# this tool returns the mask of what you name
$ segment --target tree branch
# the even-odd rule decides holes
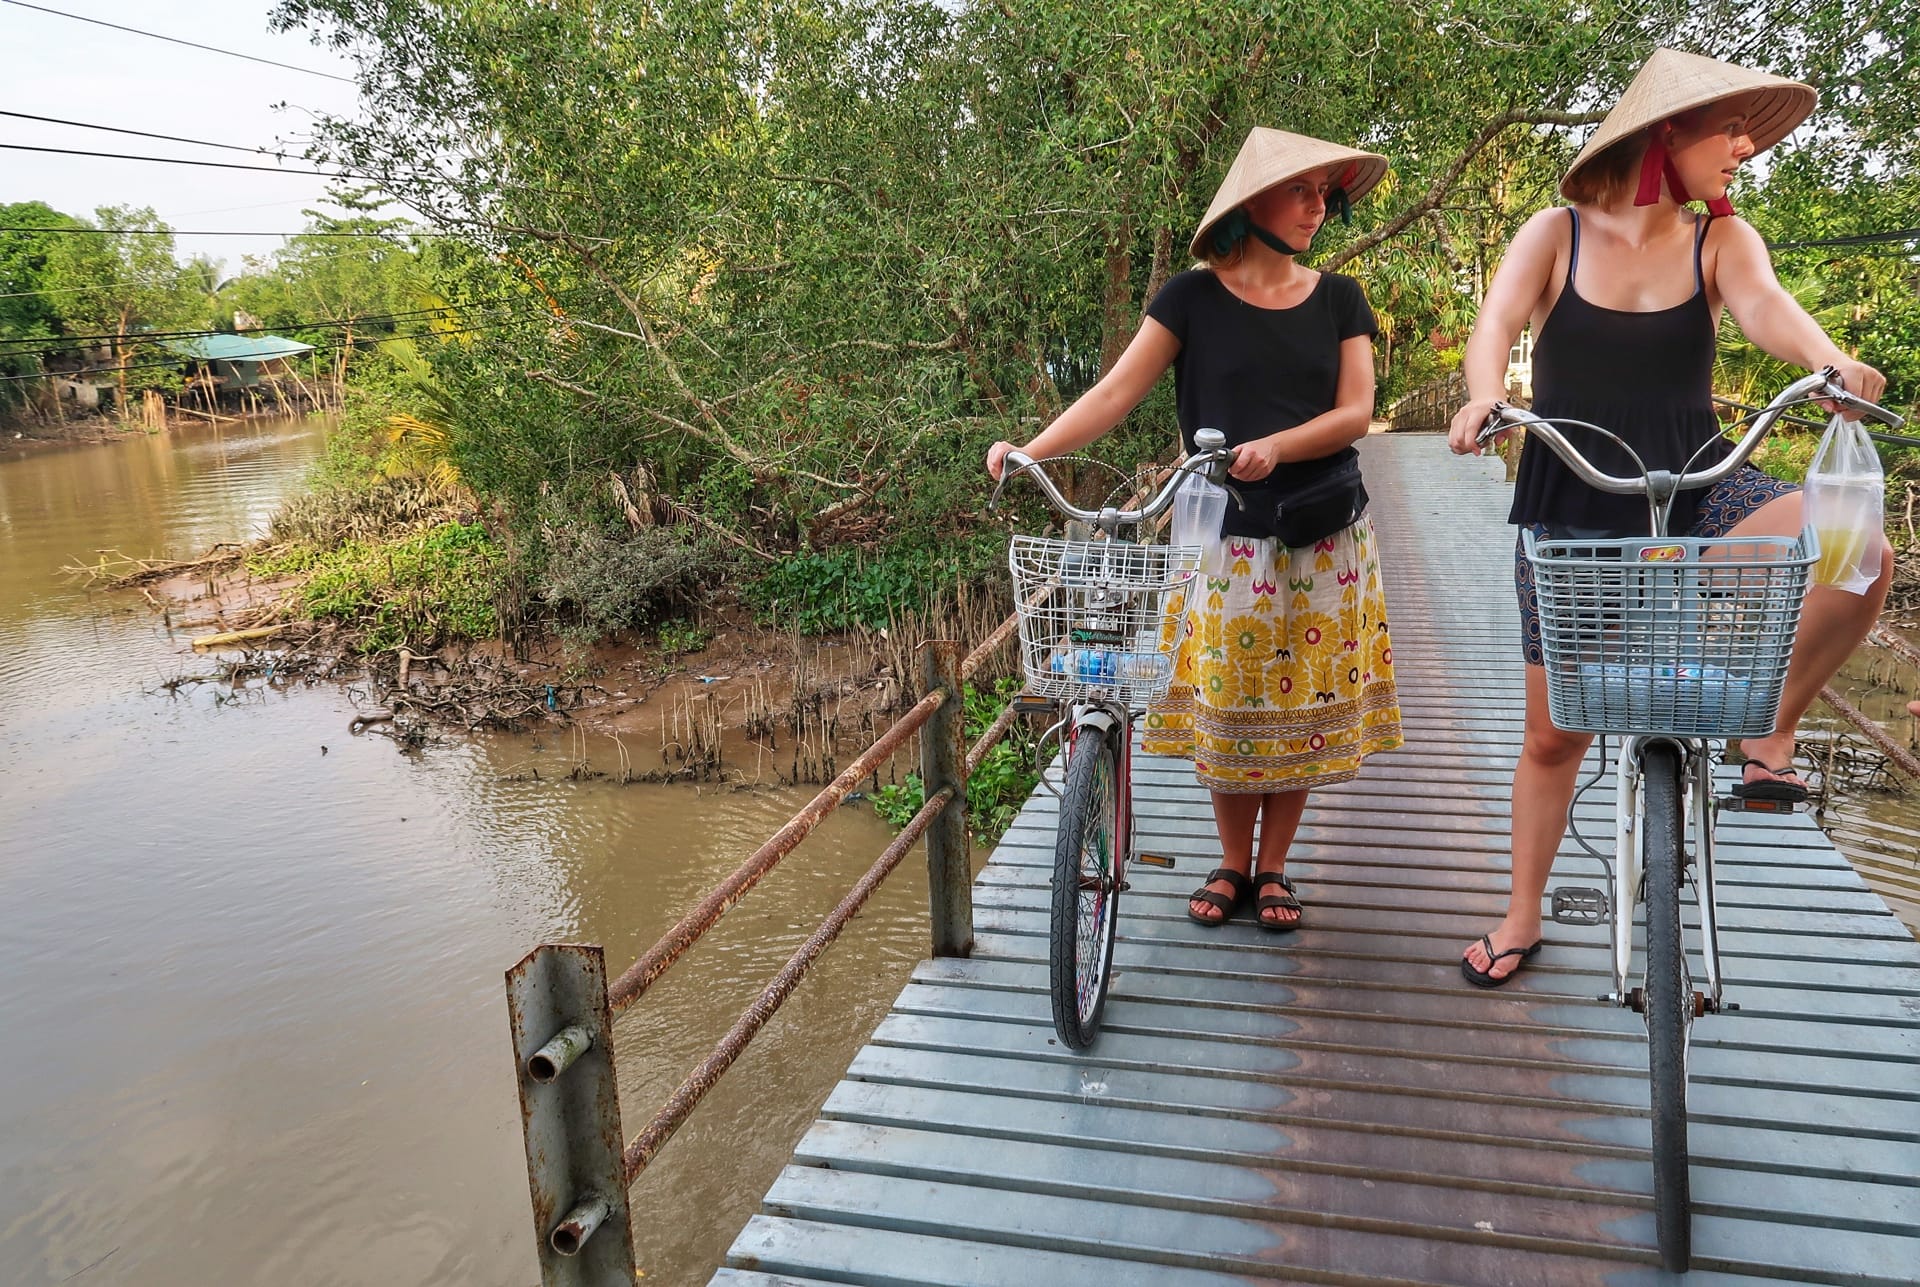
[[[1571,126],[1595,123],[1604,118],[1604,112],[1569,113],[1515,109],[1496,117],[1481,129],[1467,147],[1432,183],[1425,194],[1385,224],[1344,248],[1321,266],[1324,271],[1332,271],[1397,235],[1444,201],[1453,185],[1471,162],[1493,139],[1510,126],[1518,124]]]
[[[602,267],[593,251],[570,233],[531,228],[513,228],[524,235],[566,247],[620,303],[634,321],[638,334],[633,334],[574,319],[576,324],[609,331],[645,344],[651,351],[677,392],[694,410],[707,427],[700,436],[746,466],[758,478],[765,478],[767,470],[763,462],[732,436],[704,400],[696,393],[653,332],[639,303]]]

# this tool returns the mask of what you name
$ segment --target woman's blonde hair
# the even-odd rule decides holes
[[[1637,186],[1641,164],[1649,141],[1647,133],[1643,131],[1603,150],[1566,178],[1562,185],[1562,195],[1574,204],[1601,204]]]
[[[1637,187],[1640,177],[1640,169],[1655,131],[1684,128],[1697,122],[1704,109],[1690,109],[1659,122],[1602,150],[1568,176],[1561,186],[1562,195],[1575,204],[1593,204],[1602,203]]]

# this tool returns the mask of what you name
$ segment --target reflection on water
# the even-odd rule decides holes
[[[724,792],[564,781],[570,738],[488,738],[401,757],[384,738],[349,736],[350,694],[328,686],[225,694],[206,684],[166,695],[160,680],[205,670],[133,595],[88,593],[58,571],[103,549],[182,556],[256,532],[320,447],[320,426],[276,423],[0,458],[0,1033],[0,1284],[106,1283],[527,1284],[536,1279],[501,973],[540,940],[601,942],[617,971],[792,813],[806,792]],[[636,1242],[652,1279],[701,1282],[763,1193],[817,1106],[924,947],[924,886],[910,865],[883,891],[636,1191]],[[631,1134],[886,842],[886,831],[869,813],[843,810],[624,1020],[619,1055]]]
[[[1861,876],[1920,937],[1920,784],[1904,783],[1890,768],[1868,784],[1853,781],[1859,774],[1837,776],[1842,786],[1819,820],[1837,848],[1847,855]],[[1908,747],[1916,746],[1916,721],[1906,713],[1905,702],[1913,694],[1880,681],[1889,671],[1886,655],[1863,647],[1835,680],[1835,687],[1867,715]],[[1858,745],[1861,758],[1876,763],[1881,754],[1858,738],[1851,725],[1834,716],[1818,702],[1803,727],[1802,749],[1819,762],[1825,754],[1823,739],[1852,734],[1847,745]],[[1857,789],[1877,785],[1882,789]]]

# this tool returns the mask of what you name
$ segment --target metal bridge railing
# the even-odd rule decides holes
[[[963,683],[1016,629],[1011,616],[962,661],[952,641],[929,641],[919,647],[923,696],[861,755],[609,985],[599,945],[546,944],[535,949],[505,974],[540,1269],[545,1287],[632,1287],[636,1276],[627,1190],[921,836],[927,837],[933,956],[966,956],[972,949],[971,871],[966,822],[966,780],[1016,717],[1011,703],[971,749],[964,749]],[[918,732],[925,803],[632,1141],[625,1140],[620,1116],[612,1039],[614,1022],[869,775]]]

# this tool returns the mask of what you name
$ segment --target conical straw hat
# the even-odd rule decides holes
[[[1561,182],[1562,196],[1572,175],[1609,146],[1681,113],[1736,96],[1758,94],[1747,119],[1748,131],[1756,153],[1776,145],[1812,113],[1817,100],[1816,90],[1803,83],[1670,48],[1659,48],[1647,59],[1619,101],[1587,141]]]
[[[1255,126],[1247,137],[1189,244],[1191,254],[1201,257],[1206,239],[1215,222],[1262,192],[1309,171],[1328,166],[1354,166],[1354,175],[1345,185],[1349,200],[1356,203],[1384,178],[1389,165],[1383,156],[1280,130]]]

